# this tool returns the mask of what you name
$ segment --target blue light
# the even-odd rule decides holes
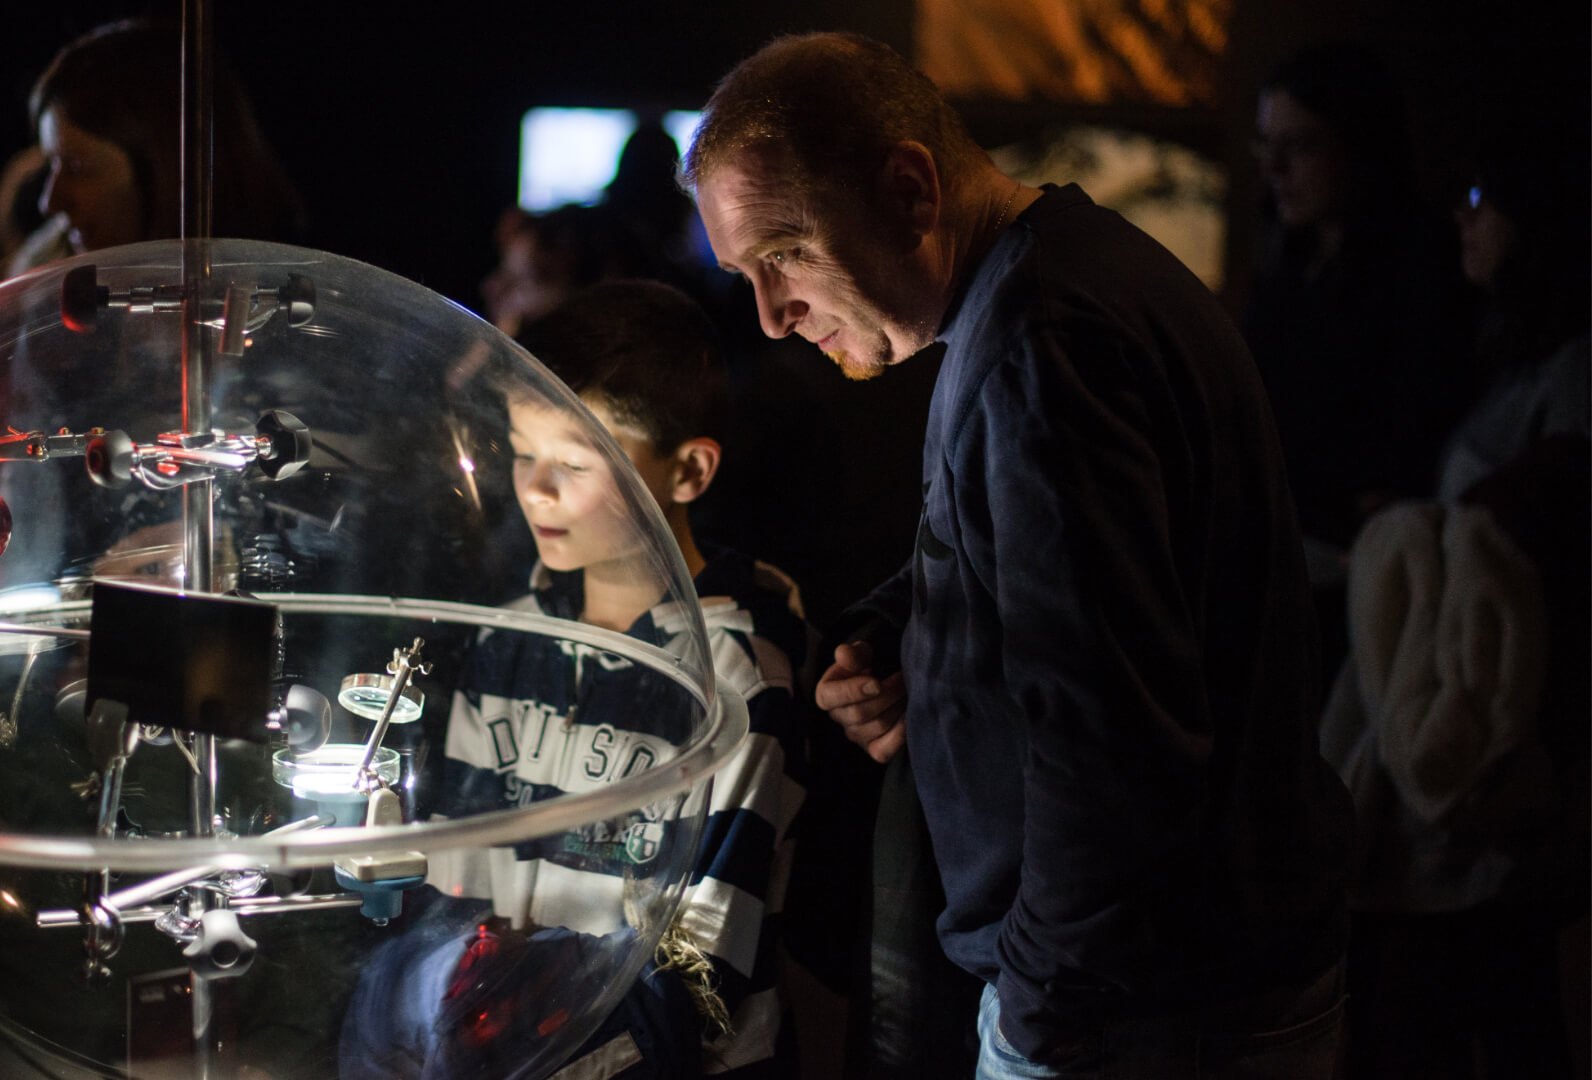
[[[521,121],[518,205],[532,213],[542,213],[566,204],[597,205],[614,175],[620,153],[639,122],[635,112],[627,109],[538,107],[527,110]],[[661,121],[683,154],[700,120],[700,112],[677,110],[664,113]]]

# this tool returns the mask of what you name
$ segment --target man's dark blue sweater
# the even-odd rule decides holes
[[[938,927],[948,956],[998,988],[1003,1033],[1024,1056],[1041,1061],[1085,1028],[1111,1018],[1152,1015],[1307,981],[1340,958],[1346,937],[1343,898],[1353,826],[1348,794],[1317,752],[1314,623],[1299,534],[1265,392],[1238,332],[1209,290],[1157,242],[1072,187],[1047,189],[970,272],[938,335],[946,348],[930,413],[923,461],[924,504],[913,561],[862,606],[902,626],[908,747],[948,901]]]

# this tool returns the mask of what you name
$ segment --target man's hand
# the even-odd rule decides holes
[[[905,741],[904,715],[907,695],[903,675],[898,672],[880,681],[871,673],[872,649],[865,641],[837,646],[834,663],[824,672],[815,689],[815,702],[841,725],[848,739],[862,747],[876,762],[885,763],[899,752]]]

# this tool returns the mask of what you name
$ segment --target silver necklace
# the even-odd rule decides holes
[[[998,232],[1004,222],[1006,215],[1022,186],[1021,181],[1018,181],[1016,186],[1003,205],[992,230]]]

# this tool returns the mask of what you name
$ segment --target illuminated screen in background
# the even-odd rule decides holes
[[[569,203],[597,205],[614,175],[621,150],[640,121],[636,112],[627,109],[538,107],[526,111],[521,122],[518,204],[531,213],[541,213]],[[700,119],[700,112],[679,110],[664,113],[660,120],[683,153]]]

